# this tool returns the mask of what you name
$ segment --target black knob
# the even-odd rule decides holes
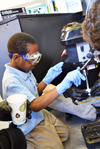
[[[86,57],[83,57],[84,60]]]
[[[84,49],[84,46],[81,46],[81,50],[83,53]]]

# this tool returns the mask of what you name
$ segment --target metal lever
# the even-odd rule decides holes
[[[86,70],[84,69],[91,60],[91,57],[83,66],[80,70],[81,71],[83,71],[84,75],[86,78],[86,84],[87,88],[86,91],[87,91],[89,96],[91,96],[90,91],[91,93],[91,89],[89,87],[88,78],[87,77]]]
[[[84,69],[91,60],[91,57],[83,66],[80,70],[81,71]]]

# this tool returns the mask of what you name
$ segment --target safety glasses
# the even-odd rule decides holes
[[[27,55],[21,54],[18,55],[22,56],[25,61],[29,61],[32,65],[36,63],[40,63],[39,62],[42,56],[42,54],[38,52],[33,53],[32,55],[26,54]],[[9,55],[14,55],[16,53],[9,53]]]

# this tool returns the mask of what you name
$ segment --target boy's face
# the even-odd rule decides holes
[[[29,72],[31,69],[31,71],[35,68],[36,62],[33,64],[28,60],[26,62],[23,58],[23,57],[17,54],[19,58],[19,61],[18,59],[14,59],[16,60],[15,64],[17,65],[14,65],[15,68],[24,72]],[[36,52],[38,52],[38,45],[36,44],[27,44],[27,48],[29,52],[27,54],[31,55],[35,53]]]

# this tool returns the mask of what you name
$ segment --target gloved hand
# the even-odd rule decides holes
[[[80,67],[77,68],[77,69],[68,73],[65,77],[61,83],[56,86],[57,91],[59,94],[60,96],[63,92],[67,91],[65,90],[71,87],[73,83],[77,86],[79,86],[81,83],[81,78],[84,82],[85,78],[83,74],[81,74],[80,70],[79,72]]]
[[[26,116],[29,120],[30,119],[33,117],[31,115],[32,111],[30,107],[29,107],[31,103],[30,104],[29,100],[27,100],[27,105]]]
[[[8,104],[9,103],[5,100],[1,102],[0,103],[0,114],[2,112],[3,113],[10,114],[12,109],[11,108]]]
[[[98,79],[95,83],[93,87],[91,89],[91,93],[90,91],[91,95],[92,96],[100,96],[100,79]]]
[[[0,103],[0,121],[11,121],[12,120],[11,115],[11,113],[10,115],[12,108],[11,110],[11,106],[10,108],[6,100],[1,102]]]
[[[65,62],[62,62],[58,63],[58,64],[54,66],[49,69],[46,75],[43,79],[43,81],[44,83],[49,84],[51,81],[52,83],[52,80],[56,78],[58,75],[62,73],[62,67],[64,63]]]
[[[73,103],[77,104],[76,103],[75,100],[81,101],[87,98],[88,96],[88,92],[87,91],[83,91],[74,87],[70,87],[72,88],[67,89],[63,94],[65,98],[70,97],[72,99]]]

